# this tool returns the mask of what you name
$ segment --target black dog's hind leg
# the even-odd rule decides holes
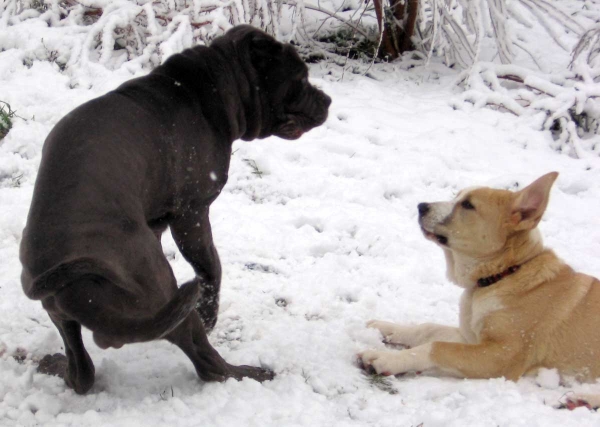
[[[177,217],[170,222],[171,233],[181,253],[194,270],[197,276],[194,280],[199,282],[203,294],[198,301],[196,308],[207,334],[214,328],[218,316],[220,288],[222,272],[219,257],[213,241],[209,217],[209,207],[195,209],[190,207],[189,211]]]
[[[227,363],[211,345],[208,340],[204,327],[197,313],[193,312],[189,315],[188,319],[167,337],[168,340],[182,349],[192,362],[200,379],[204,381],[223,381],[229,378],[233,378],[240,380],[245,377],[251,378],[260,382],[273,379],[275,374],[267,369],[248,366],[234,366]]]
[[[94,385],[95,369],[93,363],[82,342],[81,329],[81,325],[75,321],[57,319],[50,314],[51,319],[57,328],[64,342],[66,357],[62,354],[46,355],[40,362],[38,368],[38,372],[52,375],[56,375],[64,379],[67,385],[72,388],[79,394],[84,394]]]

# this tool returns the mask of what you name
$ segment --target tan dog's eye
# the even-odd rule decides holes
[[[468,199],[465,200],[461,202],[461,207],[468,210],[475,210],[475,208],[472,204]]]

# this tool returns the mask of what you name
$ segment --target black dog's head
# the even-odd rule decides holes
[[[248,25],[242,25],[229,30],[224,38],[232,41],[236,44],[239,56],[244,57],[243,62],[252,70],[246,70],[257,84],[258,95],[261,100],[261,125],[258,135],[246,136],[242,139],[262,138],[273,135],[286,139],[296,139],[309,130],[324,123],[327,118],[331,98],[323,92],[310,84],[308,80],[308,69],[293,47],[288,44],[282,44],[266,33]]]

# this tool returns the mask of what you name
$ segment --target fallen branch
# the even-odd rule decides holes
[[[469,103],[476,107],[487,106],[504,110],[518,116],[540,117],[533,121],[542,130],[550,131],[554,137],[553,148],[574,157],[580,158],[600,154],[600,149],[595,148],[597,144],[585,142],[600,139],[597,135],[600,128],[600,84],[591,82],[580,74],[566,71],[559,77],[541,73],[513,65],[504,65],[489,63],[479,63],[461,75],[458,84],[465,86],[465,92],[459,96],[459,103],[455,106],[460,107],[461,103]],[[509,81],[518,85],[503,85],[501,81]]]

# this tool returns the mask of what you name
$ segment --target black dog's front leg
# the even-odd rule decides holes
[[[234,378],[241,381],[244,378],[251,378],[260,382],[270,380],[274,378],[274,373],[266,368],[249,366],[236,366],[228,364],[210,344],[203,326],[197,314],[192,312],[185,322],[180,325],[177,329],[167,336],[168,340],[181,348],[193,363],[199,377],[204,381],[224,381],[229,378]]]
[[[219,257],[213,242],[212,233],[209,218],[209,209],[206,207],[198,210],[193,209],[174,219],[170,225],[173,237],[180,251],[184,257],[192,266],[197,276],[194,280],[199,281],[203,292],[196,307],[198,313],[204,325],[205,330],[209,332],[214,328],[218,315],[220,287],[222,272]]]
[[[201,210],[192,210],[171,222],[171,231],[176,243],[184,257],[193,267],[197,276],[194,280],[201,280],[204,288],[204,294],[200,299],[197,307],[200,319],[193,312],[185,322],[166,338],[181,348],[193,363],[200,378],[206,381],[223,381],[228,378],[235,378],[239,380],[245,377],[252,378],[258,381],[263,381],[272,379],[274,375],[269,369],[249,366],[234,366],[227,363],[210,344],[206,334],[216,324],[219,304],[219,294],[221,278],[221,265],[213,242],[207,207]]]

